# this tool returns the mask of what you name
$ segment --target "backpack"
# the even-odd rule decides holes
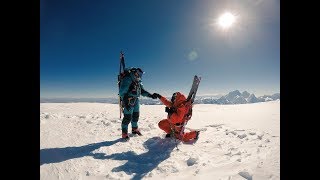
[[[118,81],[119,91],[120,89],[121,83],[124,78],[130,76],[130,70],[128,69],[126,69],[118,75]]]
[[[141,69],[139,68],[132,67],[130,68],[122,70],[124,71],[119,74],[121,75],[118,75],[118,80],[119,92],[120,90],[121,84],[124,78],[129,77],[131,77],[130,73],[133,71],[136,71],[137,69]],[[135,82],[133,79],[132,82],[130,86],[128,91],[131,91],[134,87],[134,86],[138,84],[138,82]]]

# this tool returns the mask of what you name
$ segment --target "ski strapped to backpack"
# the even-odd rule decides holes
[[[121,50],[120,55],[120,65],[119,69],[118,82],[118,86],[120,92],[120,85],[121,81],[124,77],[126,73],[125,72],[125,67],[124,54]],[[120,114],[120,118],[121,120],[121,116],[123,111],[122,100],[119,93],[118,94],[119,102]]]
[[[120,92],[121,84],[124,78],[130,76],[130,73],[133,71],[139,71],[137,72],[143,74],[143,71],[139,68],[132,67],[130,68],[125,68],[125,63],[124,54],[121,50],[120,55],[120,65],[118,77],[118,82],[117,82],[119,90],[117,91],[119,91],[118,96],[119,100],[120,116],[120,120],[124,109],[124,102],[122,98],[121,100]],[[129,87],[129,90],[127,91],[131,91],[137,83],[133,81]],[[144,91],[143,88],[142,91]],[[135,102],[135,99],[134,100]]]

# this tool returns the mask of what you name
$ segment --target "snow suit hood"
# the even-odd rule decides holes
[[[177,92],[173,94],[177,95],[176,96],[174,100],[174,102],[172,102],[174,107],[178,107],[183,103],[186,101],[186,98],[182,93],[178,92]]]

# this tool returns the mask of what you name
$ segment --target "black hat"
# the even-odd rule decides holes
[[[174,102],[177,96],[177,92],[176,92],[174,93],[173,94],[171,100],[172,104]]]

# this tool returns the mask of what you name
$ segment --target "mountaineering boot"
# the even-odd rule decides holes
[[[128,141],[130,139],[127,133],[122,133],[122,138],[126,141]]]
[[[136,135],[142,136],[142,135],[138,128],[132,128],[132,134],[138,134]]]

